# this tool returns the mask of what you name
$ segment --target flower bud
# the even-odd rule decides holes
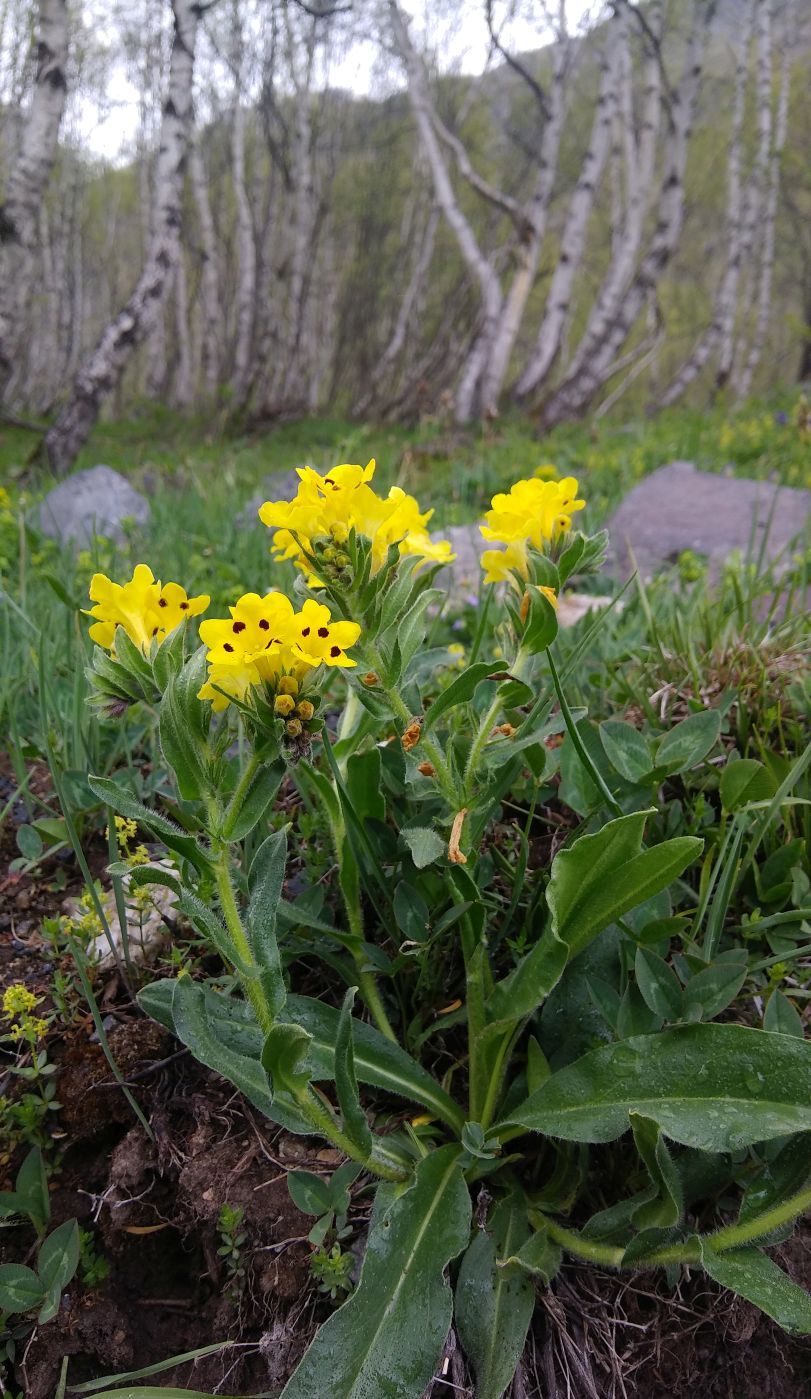
[[[274,712],[282,717],[286,717],[292,713],[295,708],[295,700],[292,695],[286,693],[282,693],[276,696],[274,704]]]
[[[314,712],[314,706],[309,700],[301,700],[296,708],[296,713],[302,721],[307,722],[312,719]]]
[[[280,695],[284,695],[297,696],[299,689],[299,682],[294,676],[282,676],[278,683],[278,690]]]
[[[301,735],[303,727],[300,721],[294,718],[288,721],[285,726],[285,731],[288,736],[295,739]]]

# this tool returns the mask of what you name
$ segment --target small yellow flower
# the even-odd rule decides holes
[[[282,717],[286,717],[293,713],[296,706],[294,697],[287,694],[278,694],[274,703],[274,711]]]
[[[120,625],[130,638],[143,651],[147,653],[154,639],[159,645],[187,616],[195,616],[205,611],[211,599],[206,595],[189,598],[184,588],[173,581],[162,586],[146,564],[137,564],[130,581],[121,586],[100,573],[93,575],[88,595],[95,605],[85,614],[97,619],[89,629],[92,640],[101,647],[113,651],[116,628]]]
[[[35,995],[21,982],[9,984],[3,994],[2,1005],[4,1014],[7,1018],[12,1019],[27,1015],[40,1003],[39,998]]]

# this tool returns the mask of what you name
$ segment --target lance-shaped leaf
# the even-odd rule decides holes
[[[155,884],[169,888],[176,894],[176,906],[189,920],[199,933],[208,938],[226,963],[232,963],[245,977],[252,974],[251,969],[233,945],[230,935],[225,926],[209,906],[200,899],[195,892],[168,871],[158,867],[148,866],[136,866],[130,871],[128,878],[132,888]]]
[[[421,1065],[397,1045],[363,1022],[354,1021],[353,1030],[355,1072],[360,1081],[421,1105],[458,1133],[464,1124],[464,1114],[450,1096]],[[198,985],[196,989],[205,1001],[207,1021],[212,1032],[242,1055],[258,1063],[262,1052],[263,1037],[250,1006],[246,1002]],[[289,1020],[302,1026],[312,1037],[309,1054],[313,1081],[333,1080],[334,1076],[334,1050],[338,1027],[339,1011],[309,997],[290,995],[284,1008]],[[139,1003],[146,1013],[182,1038],[174,1023],[173,980],[152,982],[139,993]],[[265,1104],[268,1100],[265,1078],[261,1074]]]
[[[161,702],[159,718],[160,743],[165,759],[175,774],[181,795],[188,800],[198,800],[215,785],[207,739],[207,731],[210,720],[210,707],[198,700],[197,694],[205,680],[206,670],[205,653],[202,646],[190,659],[178,674],[170,677]]]
[[[636,1146],[651,1178],[651,1188],[646,1199],[638,1204],[631,1217],[635,1226],[641,1230],[656,1228],[670,1228],[680,1222],[684,1209],[683,1185],[678,1170],[658,1125],[638,1113],[630,1113],[630,1119]]]
[[[787,1331],[802,1334],[811,1334],[811,1296],[789,1278],[785,1272],[765,1254],[756,1248],[744,1248],[726,1252],[715,1252],[708,1239],[700,1242],[702,1264],[705,1270],[716,1282],[750,1301]]]
[[[696,1024],[602,1046],[551,1076],[543,1087],[510,1115],[510,1121],[554,1137],[593,1143],[613,1140],[628,1129],[630,1112],[640,1113],[658,1124],[667,1136],[687,1146],[714,1152],[736,1150],[754,1142],[811,1129],[811,1042],[734,1024]]]
[[[120,815],[144,825],[161,841],[204,873],[210,869],[210,862],[207,853],[194,838],[168,818],[146,806],[112,779],[88,775],[87,781],[93,793]]]
[[[642,851],[641,846],[645,823],[651,811],[642,811],[607,822],[596,834],[582,836],[554,858],[546,902],[551,910],[553,934],[569,946],[571,958],[577,956],[605,927],[667,887],[701,852],[703,841],[693,837],[678,837]]]
[[[401,1194],[382,1186],[371,1227],[359,1285],[347,1302],[324,1323],[284,1390],[285,1399],[419,1399],[438,1365],[451,1320],[452,1300],[444,1272],[449,1262],[461,1252],[469,1238],[471,1206],[455,1147],[448,1146],[431,1153],[418,1164],[413,1184]]]
[[[265,1040],[261,1057],[262,1066],[270,1078],[274,1099],[279,1092],[287,1092],[296,1096],[306,1089],[312,1078],[312,1070],[309,1060],[311,1037],[300,1025],[277,1022],[271,1028]]]
[[[427,709],[422,728],[423,736],[436,725],[439,720],[457,706],[471,700],[479,684],[488,679],[501,680],[505,678],[505,670],[492,662],[477,662],[465,669],[434,701]]]
[[[233,798],[225,814],[222,830],[222,838],[232,843],[244,839],[262,818],[276,795],[285,771],[285,764],[281,761],[259,766],[253,777],[246,792],[237,803]]]
[[[231,1035],[231,1021],[209,1017],[210,998],[187,976],[182,976],[175,981],[171,1005],[171,1021],[176,1035],[191,1051],[197,1060],[232,1083],[266,1116],[292,1132],[301,1134],[312,1130],[311,1125],[300,1113],[293,1102],[282,1094],[271,1094],[261,1062],[261,1033],[256,1025],[255,1053],[245,1053],[238,1039]]]
[[[255,854],[249,872],[250,901],[248,911],[249,941],[259,971],[264,992],[273,1016],[278,1015],[285,1004],[286,994],[276,934],[276,917],[284,882],[287,852],[287,835],[285,829],[267,837]]]
[[[353,1144],[367,1156],[372,1152],[372,1134],[359,1097],[354,1060],[352,1008],[357,987],[347,989],[339,1017],[334,1056],[336,1089],[342,1117],[343,1130]]]
[[[455,1293],[454,1317],[462,1346],[475,1371],[476,1381],[476,1399],[501,1399],[512,1379],[524,1346],[535,1303],[534,1287],[529,1273],[514,1264],[499,1266],[499,1259],[509,1258],[520,1250],[530,1236],[526,1215],[526,1203],[517,1192],[505,1198],[494,1209],[485,1231],[478,1231],[461,1262]]]

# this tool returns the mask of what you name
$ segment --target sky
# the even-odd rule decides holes
[[[100,101],[81,96],[74,109],[74,132],[80,143],[98,156],[119,164],[132,154],[139,123],[139,94],[120,59],[109,65],[104,76],[104,98]],[[457,0],[458,9],[452,22],[436,23],[437,8],[428,0],[404,0],[404,7],[414,19],[415,38],[424,31],[446,57],[446,66],[465,73],[481,72],[487,57],[489,42],[482,0]],[[378,46],[370,40],[359,40],[330,69],[331,86],[344,87],[358,94],[370,94],[379,80]],[[513,51],[528,51],[549,41],[551,33],[544,21],[545,0],[514,0],[515,17],[502,31],[503,42]],[[567,22],[572,33],[600,6],[593,0],[567,0]],[[101,22],[115,48],[114,19]],[[504,14],[507,5],[496,6],[496,12]]]

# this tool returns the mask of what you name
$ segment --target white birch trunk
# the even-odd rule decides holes
[[[67,94],[68,17],[66,0],[40,0],[35,86],[16,159],[9,175],[5,197],[0,207],[0,387],[11,372],[19,338],[19,311],[25,304],[32,274],[42,199],[56,156],[59,130]]]
[[[758,0],[750,0],[745,13],[737,62],[728,161],[728,187],[726,229],[727,260],[716,300],[713,320],[699,340],[691,354],[659,401],[662,408],[675,403],[702,371],[720,344],[731,345],[738,299],[738,288],[743,254],[742,189],[743,122],[749,71],[749,53],[755,12]],[[721,387],[721,370],[719,366],[717,387]]]
[[[561,251],[550,286],[544,315],[533,354],[516,387],[518,396],[527,396],[545,379],[559,353],[563,331],[569,315],[575,281],[581,263],[591,211],[610,145],[615,113],[616,65],[612,34],[607,38],[601,61],[602,75],[589,144],[577,184],[571,198],[561,239]]]
[[[646,218],[655,188],[654,178],[662,102],[662,76],[658,55],[650,48],[644,64],[642,118],[638,141],[634,139],[628,114],[633,110],[632,67],[627,49],[629,18],[623,9],[619,17],[622,24],[619,39],[626,52],[620,52],[620,70],[622,81],[620,112],[624,114],[628,208],[623,233],[587,320],[586,328],[566,368],[565,383],[576,379],[594,346],[606,336],[620,309],[623,297],[633,278],[642,241]],[[648,16],[649,26],[657,41],[662,31],[662,0],[652,0]],[[540,380],[534,388],[541,388]]]
[[[216,236],[209,195],[207,177],[198,143],[195,139],[190,146],[189,159],[190,183],[196,209],[200,242],[201,273],[200,288],[202,315],[201,353],[204,395],[210,399],[215,396],[218,386],[224,333],[221,307]]]
[[[183,255],[178,258],[174,279],[175,331],[174,402],[179,409],[186,410],[191,406],[193,396],[192,352],[189,327],[188,294],[186,271]]]
[[[309,399],[308,377],[307,329],[305,315],[308,284],[312,271],[316,217],[316,197],[312,139],[312,111],[313,97],[311,89],[315,39],[315,24],[311,25],[307,40],[302,74],[296,56],[296,38],[288,16],[287,39],[289,64],[294,77],[295,95],[292,152],[293,207],[292,250],[287,304],[285,369],[281,392],[283,403],[293,405]]]
[[[191,125],[192,87],[197,30],[203,5],[197,0],[173,0],[174,30],[166,100],[163,109],[156,179],[156,204],[151,241],[143,271],[129,300],[108,326],[76,376],[71,396],[43,441],[52,470],[63,475],[75,459],[94,426],[105,398],[115,390],[137,346],[146,338],[155,310],[163,306],[171,273],[177,259],[181,219],[183,175]]]
[[[786,15],[780,65],[779,90],[774,139],[770,157],[767,194],[763,218],[762,241],[758,281],[757,310],[753,336],[747,357],[735,384],[737,402],[747,398],[751,390],[753,378],[762,356],[769,325],[775,254],[775,230],[779,187],[781,159],[787,136],[790,87],[789,35],[792,29],[793,15],[790,8]]]
[[[387,9],[395,47],[406,69],[410,102],[419,137],[430,170],[437,202],[455,238],[461,256],[479,291],[480,309],[480,328],[457,392],[455,410],[458,421],[468,421],[474,412],[477,386],[503,305],[503,295],[497,274],[480,248],[474,232],[456,197],[434,124],[433,109],[423,64],[411,41],[406,20],[395,0],[387,0]]]
[[[236,209],[237,278],[236,301],[236,325],[233,378],[232,382],[234,398],[237,406],[243,405],[249,392],[255,309],[256,273],[256,249],[252,215],[247,192],[245,172],[245,111],[240,99],[241,82],[238,78],[236,97],[232,120],[232,137],[231,146],[233,187]]]
[[[702,48],[706,30],[696,16],[688,44],[684,74],[672,101],[671,126],[667,144],[663,182],[661,188],[657,223],[645,255],[613,318],[593,345],[576,376],[570,371],[546,403],[543,414],[544,426],[548,428],[585,410],[614,371],[614,363],[640,313],[650,298],[676,247],[683,222],[684,202],[684,176],[689,139],[702,65]]]

